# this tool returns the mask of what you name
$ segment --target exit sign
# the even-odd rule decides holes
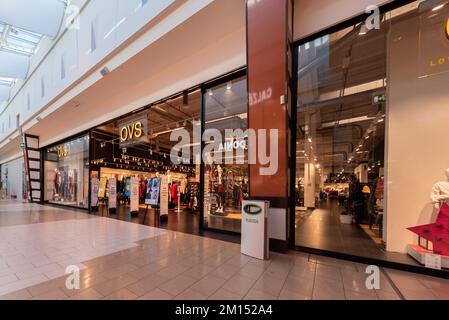
[[[385,103],[386,101],[386,95],[377,95],[373,97],[374,103],[377,104]]]
[[[25,149],[25,144],[26,143],[22,142],[21,141],[20,146],[21,149]]]

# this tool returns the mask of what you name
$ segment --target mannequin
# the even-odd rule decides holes
[[[446,171],[446,175],[447,179],[446,181],[442,181],[435,184],[432,190],[431,199],[433,204],[436,209],[440,209],[442,202],[445,202],[449,204],[449,167]]]
[[[169,169],[167,172],[167,177],[169,185],[170,184],[172,184],[172,177],[171,172]]]
[[[222,178],[223,170],[221,166],[219,165],[217,166],[218,178],[218,183],[221,184],[222,184]]]

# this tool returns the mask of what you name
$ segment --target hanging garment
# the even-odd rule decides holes
[[[178,185],[176,181],[171,188],[170,192],[171,194],[173,204],[178,205]]]

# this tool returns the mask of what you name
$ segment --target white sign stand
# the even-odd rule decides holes
[[[168,177],[166,176],[162,176],[161,178],[160,197],[160,215],[163,216],[168,215],[169,208],[168,207],[168,197],[169,193],[168,188]]]
[[[108,201],[108,205],[109,211],[115,211],[117,207],[117,183],[115,178],[110,178],[108,181],[109,194]]]
[[[248,201],[244,200],[242,207],[242,222],[241,245],[241,253],[251,257],[263,260],[269,260],[268,222],[269,202],[267,201]]]
[[[97,211],[99,199],[98,200],[99,184],[100,182],[98,178],[93,178],[91,181],[91,209]]]
[[[139,186],[139,179],[135,177],[131,177],[131,183],[130,206],[130,211],[132,215],[136,215],[136,212],[138,215],[139,209],[139,196],[138,192]]]

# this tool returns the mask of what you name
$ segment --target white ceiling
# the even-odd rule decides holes
[[[40,42],[44,36],[54,39],[56,37],[61,27],[66,5],[66,1],[56,0],[0,0],[0,105],[9,99],[11,89],[18,79],[25,79],[28,73],[30,61],[30,57],[36,53]]]

